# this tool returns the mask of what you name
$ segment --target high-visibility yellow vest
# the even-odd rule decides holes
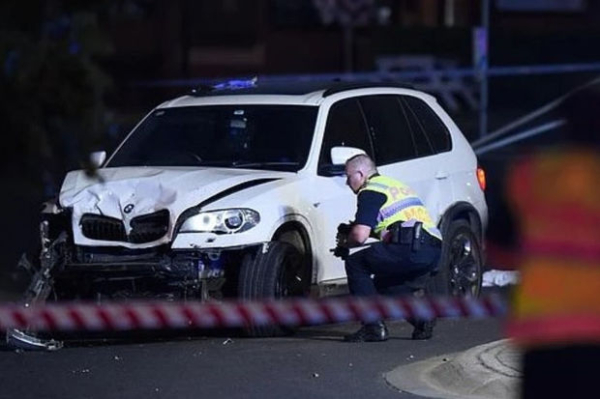
[[[423,228],[430,234],[441,240],[441,234],[433,222],[431,217],[421,200],[413,189],[406,185],[398,181],[388,177],[377,175],[369,179],[364,187],[359,190],[359,194],[363,191],[372,191],[384,194],[386,197],[386,201],[380,209],[377,218],[377,224],[373,230],[376,236],[381,238],[384,231],[391,225],[396,222],[401,222],[408,221],[412,219],[423,223]]]
[[[508,177],[508,196],[520,224],[521,251],[518,262],[521,274],[521,282],[515,289],[513,314],[508,326],[508,333],[519,342],[526,346],[576,342],[600,342],[600,187],[597,180],[600,175],[600,159],[597,153],[584,149],[551,151],[537,155],[519,163]]]

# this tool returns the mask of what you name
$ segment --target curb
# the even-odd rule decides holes
[[[386,381],[397,389],[420,396],[453,399],[463,398],[472,399],[494,399],[518,397],[518,392],[521,375],[519,353],[506,339],[478,346],[461,353],[439,356],[423,361],[399,367],[385,374]]]

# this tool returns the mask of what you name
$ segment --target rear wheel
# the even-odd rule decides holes
[[[254,253],[246,255],[242,263],[238,288],[239,297],[245,300],[276,299],[301,296],[305,295],[307,286],[306,275],[306,263],[301,253],[291,244],[284,242],[270,242]],[[289,328],[273,325],[266,326],[250,326],[246,329],[248,334],[255,337],[263,337],[284,335],[292,332]]]
[[[476,297],[480,294],[482,283],[483,260],[480,245],[476,235],[467,220],[453,220],[447,227],[444,233],[444,238],[440,263],[439,272],[435,277],[434,282],[434,291],[436,294],[456,296],[472,296]]]

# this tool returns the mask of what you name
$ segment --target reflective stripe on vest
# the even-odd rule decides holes
[[[376,176],[369,179],[366,185],[358,192],[367,191],[371,191],[380,193],[386,195],[386,201],[380,209],[377,218],[377,224],[374,229],[374,233],[381,238],[381,233],[394,223],[407,221],[413,219],[422,222],[425,229],[429,234],[441,239],[441,235],[439,231],[436,227],[423,203],[414,190],[408,186],[396,180],[383,176]]]

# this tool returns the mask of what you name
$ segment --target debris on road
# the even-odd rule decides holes
[[[500,286],[513,285],[518,283],[519,279],[519,275],[518,271],[502,270],[489,270],[483,274],[482,285],[484,287]]]
[[[72,373],[73,374],[81,373],[82,374],[90,373],[90,369],[83,369],[79,370],[73,370]]]

